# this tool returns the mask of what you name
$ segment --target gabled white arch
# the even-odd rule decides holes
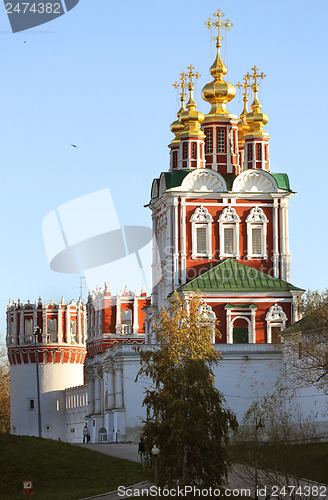
[[[273,176],[269,173],[263,170],[259,169],[249,169],[244,171],[236,177],[233,183],[232,190],[234,192],[268,193],[274,192],[278,192],[278,186],[276,181]]]
[[[184,191],[211,192],[227,192],[227,188],[226,183],[223,177],[218,173],[212,170],[208,169],[197,169],[188,174],[184,179],[180,187],[180,189]]]

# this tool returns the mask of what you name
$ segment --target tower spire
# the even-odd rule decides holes
[[[180,120],[184,126],[184,130],[182,132],[180,136],[192,134],[198,136],[204,137],[203,133],[200,129],[200,125],[204,119],[204,115],[196,110],[197,106],[193,98],[194,84],[193,78],[199,79],[201,75],[198,72],[194,73],[194,67],[191,65],[187,68],[189,71],[185,76],[189,78],[188,88],[189,94],[189,98],[188,102],[186,106],[187,110],[181,114]]]
[[[226,106],[235,96],[236,92],[236,88],[230,83],[223,80],[227,72],[227,68],[223,63],[220,52],[221,44],[223,39],[222,32],[227,31],[233,26],[229,19],[224,20],[224,13],[219,9],[213,14],[214,19],[209,18],[204,25],[209,29],[216,28],[216,47],[217,51],[215,60],[210,69],[210,73],[213,77],[213,81],[206,84],[202,91],[202,95],[205,101],[209,102],[211,106],[210,112],[205,116],[202,128],[206,136],[205,143],[205,150],[206,168],[212,169],[218,172],[223,176],[231,174],[239,174],[237,139],[237,124],[239,120],[237,116],[229,113]]]
[[[223,62],[220,54],[221,42],[224,38],[220,35],[222,30],[228,31],[233,25],[228,18],[225,22],[223,21],[224,14],[219,8],[213,15],[216,19],[209,18],[204,24],[210,30],[217,28],[216,44],[217,51],[216,58],[210,69],[210,72],[214,79],[214,81],[206,85],[203,90],[203,98],[212,105],[210,113],[206,115],[206,119],[215,115],[223,115],[230,116],[225,105],[234,98],[236,91],[235,87],[231,84],[223,80],[223,79],[227,72],[227,68]]]
[[[255,134],[261,136],[267,136],[268,134],[263,131],[263,127],[269,120],[267,115],[260,112],[262,107],[258,100],[257,96],[259,88],[258,79],[263,79],[267,76],[263,72],[259,75],[258,70],[260,69],[255,66],[251,70],[254,72],[251,74],[247,73],[248,79],[253,79],[252,88],[254,95],[253,102],[251,106],[251,112],[246,115],[246,121],[250,128],[248,134]]]
[[[246,78],[254,80],[251,85],[254,96],[250,112],[246,114],[245,120],[249,128],[249,129],[244,136],[245,148],[245,160],[244,168],[261,168],[266,170],[270,170],[269,165],[269,158],[268,145],[269,135],[263,129],[269,120],[268,116],[260,111],[262,107],[258,99],[258,95],[259,85],[258,80],[263,80],[266,76],[263,72],[259,73],[259,69],[255,65],[251,70],[252,74],[247,73]]]
[[[185,103],[186,99],[186,94],[185,90],[186,86],[186,73],[183,71],[180,75],[180,83],[177,82],[177,81],[173,83],[173,87],[177,90],[179,88],[181,89],[180,96],[181,107],[177,113],[177,118],[179,119],[175,121],[171,124],[170,128],[171,132],[175,134],[175,138],[172,142],[171,144],[173,143],[177,143],[179,142],[178,137],[181,132],[184,128],[180,120],[181,114],[185,112],[186,110],[184,103]]]

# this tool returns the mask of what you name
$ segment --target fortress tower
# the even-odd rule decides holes
[[[24,305],[19,298],[18,303],[10,301],[7,310],[7,333],[6,340],[10,365],[11,381],[11,433],[21,435],[38,435],[38,413],[36,371],[36,350],[33,332],[36,325],[41,329],[38,338],[38,349],[40,392],[41,420],[42,436],[47,438],[67,440],[66,409],[64,389],[74,386],[81,386],[84,382],[84,362],[86,354],[86,307],[80,299],[76,304],[72,301],[65,304],[63,297],[59,304],[44,304],[40,297],[38,302],[33,304],[29,301]]]

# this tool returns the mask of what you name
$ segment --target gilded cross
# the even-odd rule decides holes
[[[180,82],[179,84],[176,80],[173,85],[175,88],[176,89],[180,88],[181,90],[180,97],[181,95],[181,100],[185,101],[186,92],[185,94],[184,90],[186,87],[186,82],[185,84],[187,74],[183,71],[180,75]]]
[[[248,79],[253,78],[254,81],[252,85],[254,92],[257,92],[258,90],[258,86],[257,79],[262,79],[262,80],[267,76],[262,72],[261,74],[257,73],[259,69],[255,65],[254,67],[250,69],[254,72],[250,75],[248,72],[247,75],[246,75]]]
[[[200,78],[201,75],[198,72],[194,73],[193,72],[194,68],[191,64],[187,69],[189,70],[189,73],[186,75],[185,76],[189,77],[189,83],[188,88],[189,90],[193,90],[193,80],[192,82],[193,77],[196,77],[196,79]]]
[[[250,75],[247,73],[243,78],[244,82],[242,83],[238,82],[236,85],[239,89],[243,88],[244,89],[243,93],[244,99],[245,97],[248,101],[248,89],[252,87],[252,85],[248,83],[249,79],[250,79]]]
[[[217,20],[209,18],[204,24],[208,29],[212,29],[214,27],[218,28],[217,29],[217,38],[216,36],[217,43],[217,47],[221,47],[221,42],[224,38],[220,35],[220,31],[221,29],[225,29],[227,31],[233,26],[233,22],[232,24],[228,18],[224,23],[223,17],[226,15],[219,9],[213,14],[217,19]]]

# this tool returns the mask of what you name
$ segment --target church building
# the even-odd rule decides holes
[[[152,261],[153,279],[151,297],[147,297],[144,287],[138,294],[126,288],[113,297],[109,284],[89,294],[87,307],[83,304],[37,306],[9,305],[7,342],[9,357],[13,375],[17,365],[34,367],[35,360],[30,346],[31,326],[28,319],[42,310],[42,334],[39,340],[39,360],[44,374],[46,366],[65,365],[65,352],[69,352],[68,365],[80,365],[80,374],[78,380],[62,370],[66,383],[57,390],[63,390],[65,426],[48,436],[73,442],[81,439],[84,422],[88,423],[92,442],[138,440],[146,413],[142,403],[149,381],[136,378],[140,365],[135,347],[153,348],[158,342],[152,329],[153,318],[165,303],[166,297],[175,290],[184,295],[199,291],[203,297],[211,317],[218,320],[220,333],[213,331],[212,343],[222,355],[222,362],[215,369],[216,384],[239,419],[255,400],[273,391],[275,383],[284,371],[279,333],[299,318],[297,304],[304,290],[290,283],[290,261],[288,227],[288,207],[292,192],[287,174],[279,172],[280,168],[270,163],[269,136],[265,129],[268,119],[258,99],[259,83],[266,76],[254,65],[237,86],[242,90],[244,107],[239,117],[230,113],[227,107],[236,94],[236,87],[226,81],[227,68],[220,55],[222,31],[231,29],[232,24],[219,9],[206,24],[208,28],[216,30],[216,58],[210,69],[212,80],[203,87],[202,97],[211,107],[206,115],[199,112],[193,96],[195,80],[200,77],[191,64],[182,74],[175,86],[180,92],[181,107],[171,128],[174,137],[169,145],[170,167],[153,180],[149,204],[155,239]],[[13,418],[12,432],[34,434],[33,426],[19,428],[18,406],[28,405],[21,392],[16,399],[15,386],[19,381],[14,377],[12,408]],[[44,395],[50,388],[49,375],[44,376]],[[81,379],[85,352],[85,386]],[[32,383],[29,398],[36,398]],[[53,415],[58,410],[52,406]]]

